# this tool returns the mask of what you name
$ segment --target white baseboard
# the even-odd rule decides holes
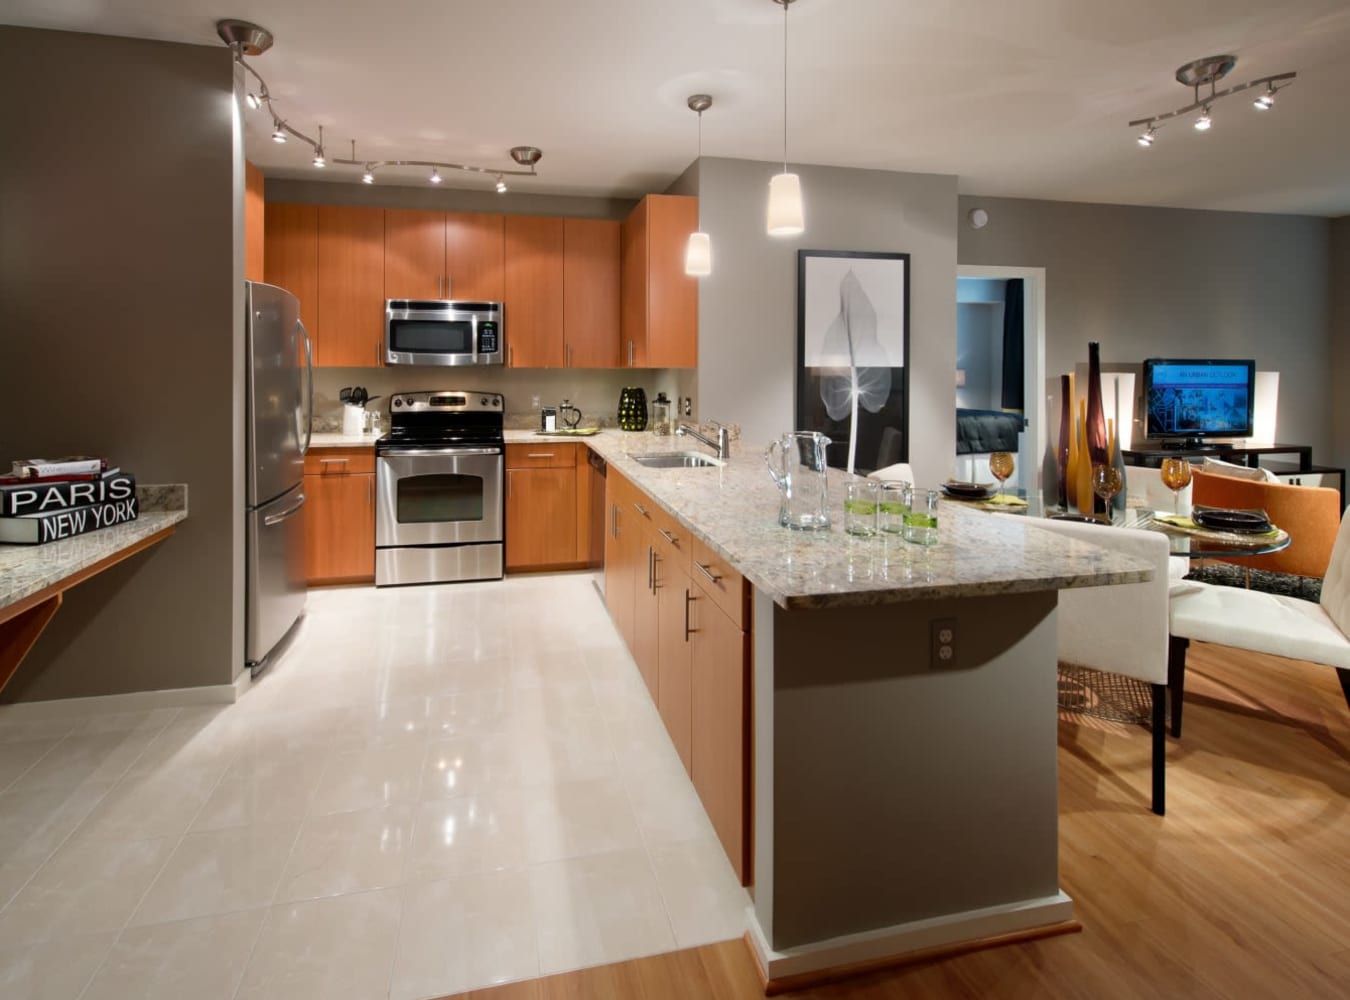
[[[174,689],[167,689],[90,697],[16,703],[0,707],[0,719],[15,720],[33,720],[80,717],[113,712],[141,711],[159,708],[235,703],[251,685],[251,674],[246,668],[233,683]]]
[[[1073,919],[1072,899],[1061,891],[1053,896],[942,916],[839,937],[779,951],[770,948],[753,906],[748,908],[749,935],[760,966],[770,980],[829,969],[837,969],[941,947],[994,938],[1005,934],[1058,924]]]

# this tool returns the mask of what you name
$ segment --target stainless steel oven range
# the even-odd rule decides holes
[[[504,480],[503,396],[457,389],[393,394],[390,400],[391,431],[377,441],[376,586],[498,579],[503,576]]]

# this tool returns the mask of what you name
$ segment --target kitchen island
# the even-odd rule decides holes
[[[917,546],[889,534],[857,540],[842,533],[843,473],[830,473],[831,531],[802,533],[778,526],[779,495],[756,448],[739,449],[721,467],[654,469],[635,461],[643,452],[705,450],[688,439],[608,431],[585,442],[619,473],[743,576],[753,588],[753,906],[748,915],[748,938],[770,990],[787,988],[844,970],[1076,929],[1071,900],[1058,888],[1056,764],[1056,608],[1059,589],[1141,581],[1152,572],[1138,562],[1019,523],[944,504],[936,546]],[[937,635],[946,631],[952,656],[938,656]]]

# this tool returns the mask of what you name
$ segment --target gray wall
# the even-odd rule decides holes
[[[1350,215],[1332,221],[1331,227],[1332,256],[1331,271],[1331,315],[1330,338],[1331,353],[1330,368],[1333,388],[1332,401],[1332,445],[1329,460],[1322,463],[1341,468],[1350,467],[1350,392],[1345,391],[1350,385]]]
[[[910,460],[926,481],[944,478],[954,468],[954,382],[957,242],[955,177],[795,165],[802,179],[806,231],[799,239],[783,240],[765,235],[765,216],[769,180],[782,164],[704,157],[698,168],[701,227],[710,234],[714,256],[713,273],[700,282],[699,415],[741,424],[746,443],[762,444],[793,428],[796,363],[797,249],[910,252]]]
[[[1332,378],[1330,342],[1330,222],[1321,218],[1068,203],[964,196],[959,199],[959,260],[961,264],[1046,267],[1046,377],[1069,371],[1086,358],[1088,341],[1100,340],[1103,365],[1136,364],[1150,356],[1255,357],[1259,369],[1281,372],[1277,436],[1281,442],[1312,444],[1314,461],[1325,463],[1332,450]],[[987,228],[975,231],[964,222],[970,209],[979,206],[990,212]]]
[[[0,102],[0,134],[7,138],[0,164],[0,362],[7,397],[6,419],[0,422],[0,458],[78,453],[103,454],[147,483],[187,482],[191,517],[165,542],[76,587],[3,694],[6,700],[28,700],[228,683],[242,661],[237,575],[242,547],[241,491],[236,480],[238,334],[241,258],[235,244],[237,172],[230,54],[226,49],[0,26],[0,93],[25,96]]]

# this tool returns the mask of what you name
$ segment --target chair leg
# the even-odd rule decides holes
[[[1152,724],[1151,728],[1152,750],[1152,811],[1159,816],[1165,815],[1165,729],[1166,703],[1168,690],[1167,686],[1160,684],[1152,684]]]
[[[1350,669],[1344,668],[1337,668],[1337,672],[1339,677],[1345,699],[1349,708],[1350,706]]]
[[[1180,738],[1184,689],[1186,651],[1189,645],[1189,639],[1183,637],[1169,636],[1168,681],[1167,685],[1171,696],[1171,731],[1174,738]]]

